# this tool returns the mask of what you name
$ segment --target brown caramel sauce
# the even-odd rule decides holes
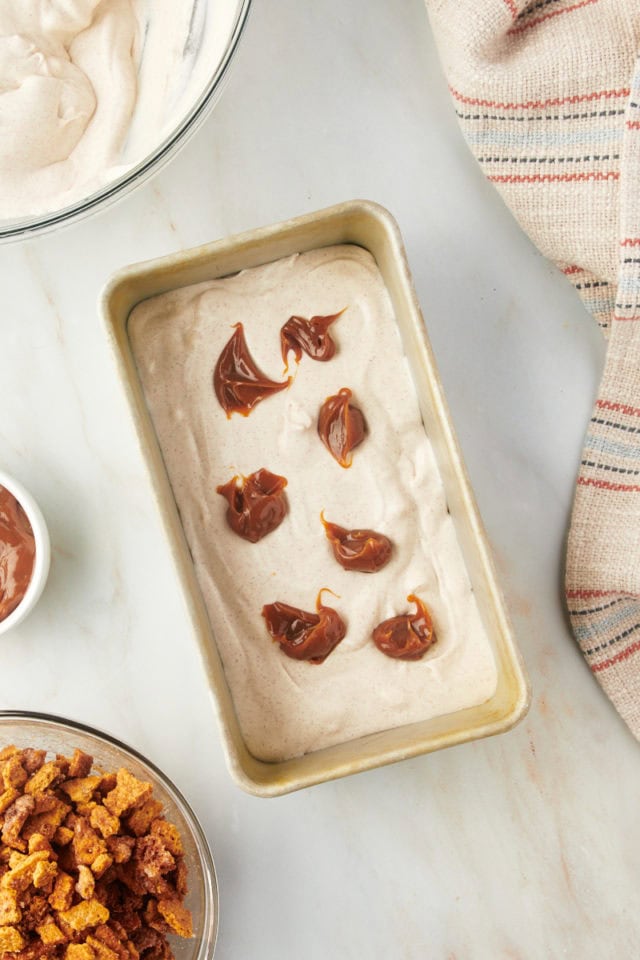
[[[4,620],[15,610],[25,596],[32,576],[35,559],[35,540],[32,528],[24,509],[10,491],[0,485],[0,620]]]
[[[326,362],[332,359],[336,351],[336,345],[327,329],[342,315],[344,309],[336,314],[325,316],[314,316],[309,319],[295,315],[290,317],[280,330],[280,342],[283,361],[287,371],[289,352],[293,351],[295,362],[299,363],[303,353],[315,361]]]
[[[326,535],[332,546],[334,556],[337,562],[346,570],[372,573],[380,570],[391,560],[392,550],[392,542],[384,535],[370,529],[354,529],[350,530],[326,520],[322,512],[320,516],[324,527]]]
[[[284,489],[287,484],[286,478],[274,474],[263,468],[246,477],[234,476],[230,481],[217,487],[217,492],[227,499],[228,505],[226,516],[227,522],[231,529],[241,537],[253,543],[257,542],[278,527],[288,512],[288,503]]]
[[[350,468],[352,461],[352,452],[365,438],[367,427],[364,417],[360,409],[350,403],[352,391],[345,387],[340,390],[338,394],[327,397],[320,409],[317,428],[320,438],[336,461],[344,468]]]
[[[392,658],[413,661],[421,659],[424,654],[436,641],[430,613],[424,602],[411,593],[406,599],[416,604],[416,613],[400,615],[381,622],[374,630],[372,636],[375,644],[383,653]]]
[[[236,323],[234,332],[220,354],[214,371],[213,380],[214,389],[217,399],[229,418],[235,412],[247,417],[254,407],[265,398],[288,388],[291,382],[291,377],[283,382],[272,381],[260,370],[250,353],[246,342],[242,323]]]
[[[323,605],[321,601],[323,589],[317,595],[315,614],[278,601],[264,606],[262,612],[268,630],[274,641],[278,642],[283,653],[296,660],[303,660],[316,664],[321,664],[346,635],[346,625],[336,610]]]

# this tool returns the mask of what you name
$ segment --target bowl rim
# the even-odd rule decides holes
[[[207,115],[222,87],[245,27],[253,0],[238,0],[238,8],[235,21],[226,46],[215,71],[203,91],[175,129],[148,155],[115,179],[108,182],[88,196],[75,201],[67,206],[34,216],[7,219],[4,224],[0,219],[0,243],[18,240],[47,233],[58,227],[71,225],[117,201],[161,169],[165,162],[186,143],[187,139],[196,131]]]
[[[34,535],[35,545],[35,555],[33,568],[30,580],[23,598],[9,615],[0,621],[0,635],[21,623],[34,608],[42,593],[49,573],[51,556],[50,540],[46,521],[36,501],[26,488],[10,474],[0,470],[0,485],[12,494],[25,511]]]
[[[18,722],[26,720],[45,725],[52,725],[70,733],[76,732],[90,735],[129,755],[147,768],[160,782],[177,806],[194,836],[203,868],[202,872],[204,891],[205,914],[201,939],[197,952],[197,960],[209,960],[214,956],[219,927],[219,886],[212,852],[205,833],[192,807],[183,794],[170,777],[140,751],[106,731],[99,729],[79,720],[47,712],[13,709],[0,709],[0,731],[4,721],[12,720]]]

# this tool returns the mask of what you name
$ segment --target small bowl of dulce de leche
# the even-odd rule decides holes
[[[50,563],[50,543],[47,527],[39,507],[25,488],[12,477],[0,470],[0,635],[22,622],[38,601],[47,579]]]

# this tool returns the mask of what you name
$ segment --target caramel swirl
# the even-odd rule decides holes
[[[320,409],[317,428],[320,438],[331,454],[341,467],[348,468],[352,465],[352,450],[363,441],[367,429],[364,417],[360,409],[350,403],[352,391],[345,387],[340,390],[338,394],[327,397]]]
[[[370,529],[354,529],[350,530],[326,520],[322,512],[321,517],[327,538],[331,543],[335,560],[346,570],[357,571],[367,573],[377,572],[389,562],[392,552],[392,542],[384,535]]]
[[[303,660],[316,664],[322,663],[346,635],[345,623],[335,609],[323,605],[321,601],[323,589],[317,595],[315,614],[278,601],[274,603],[263,606],[262,613],[269,633],[287,656],[297,660]]]
[[[17,607],[25,596],[32,576],[35,558],[35,538],[28,517],[20,504],[10,491],[0,485],[0,621],[9,616]]]
[[[335,355],[336,349],[335,343],[328,331],[329,326],[335,322],[345,310],[326,316],[314,316],[309,319],[295,315],[290,317],[281,329],[280,334],[281,354],[287,370],[288,368],[288,353],[293,351],[296,364],[300,362],[303,352],[312,359],[322,362],[327,362]]]
[[[231,529],[241,537],[251,542],[256,543],[279,526],[288,511],[288,504],[284,489],[287,484],[286,478],[274,474],[262,468],[246,477],[234,476],[230,481],[217,487],[217,492],[226,498],[228,502],[226,516],[227,522]]]
[[[239,413],[244,416],[248,416],[254,407],[265,398],[286,389],[291,383],[290,377],[284,382],[272,381],[260,370],[250,353],[246,342],[242,323],[236,323],[234,332],[220,354],[214,371],[213,380],[214,390],[220,404],[229,418],[234,413]]]
[[[372,635],[374,643],[383,653],[392,658],[413,661],[419,660],[424,654],[436,641],[430,613],[426,605],[417,596],[410,594],[407,600],[416,604],[417,611],[413,614],[405,614],[388,619],[380,623],[374,630]]]

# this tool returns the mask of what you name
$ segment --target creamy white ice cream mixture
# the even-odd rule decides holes
[[[237,0],[212,0],[207,4],[186,0],[0,0],[0,220],[34,216],[58,209],[87,196],[141,161],[168,136],[202,91],[218,63],[230,35],[238,5]]]
[[[131,343],[239,720],[249,750],[259,759],[277,761],[378,731],[457,711],[486,701],[496,689],[496,667],[465,568],[429,439],[426,435],[387,291],[372,256],[360,247],[344,245],[297,255],[220,280],[178,289],[142,302],[128,321]],[[291,388],[262,401],[247,418],[235,414],[228,420],[213,391],[212,376],[219,355],[238,321],[242,322],[249,350],[260,368],[275,381],[283,378],[278,331],[290,316],[332,315],[347,308],[330,329],[339,349],[327,364],[303,356]],[[268,634],[260,610],[277,600],[312,612],[321,587],[329,587],[339,598],[325,594],[322,601],[338,610],[348,626],[346,637],[321,665],[289,659]],[[215,489],[236,474],[248,475],[262,467],[287,478],[290,512],[278,528],[255,545],[240,538],[225,523],[226,501]],[[405,600],[410,592],[421,596],[432,612],[437,640],[420,661],[410,662],[385,657],[371,640],[372,629],[384,619],[416,609]],[[352,468],[342,469],[319,440],[316,424],[321,403],[346,385],[366,418],[369,434],[354,451]],[[381,571],[371,574],[346,571],[336,563],[319,517],[323,509],[328,520],[348,528],[371,528],[390,537],[395,545],[392,560]]]

